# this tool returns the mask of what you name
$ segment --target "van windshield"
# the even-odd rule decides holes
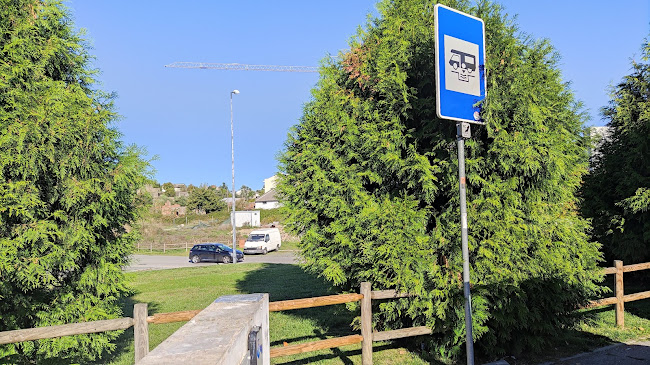
[[[248,241],[264,241],[265,235],[263,234],[251,234],[248,239]]]

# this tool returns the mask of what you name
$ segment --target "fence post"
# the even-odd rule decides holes
[[[166,251],[166,244],[167,243],[163,242],[163,253],[167,252]]]
[[[368,282],[362,282],[361,285],[360,292],[363,296],[361,303],[361,334],[363,339],[362,344],[362,365],[372,365],[372,323],[371,291],[371,284]]]
[[[136,364],[149,353],[149,341],[147,317],[148,315],[147,303],[138,303],[134,305],[134,336],[135,358],[135,362]]]
[[[615,291],[617,300],[615,309],[616,319],[616,325],[619,327],[624,327],[624,293],[623,270],[623,261],[619,260],[615,260],[614,262],[616,270],[615,277]]]

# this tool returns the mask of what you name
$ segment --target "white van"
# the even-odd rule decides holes
[[[264,229],[258,229],[251,232],[244,245],[244,254],[259,253],[266,254],[270,251],[277,250],[281,247],[281,236],[278,228],[268,228]]]

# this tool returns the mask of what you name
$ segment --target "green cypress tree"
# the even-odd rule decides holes
[[[119,140],[120,134],[112,125],[117,116],[113,109],[113,96],[95,89],[88,48],[75,30],[67,12],[58,1],[24,0],[0,0],[0,258],[0,331],[115,318],[121,315],[118,300],[128,293],[121,266],[125,265],[137,233],[127,227],[137,216],[136,190],[144,183],[148,164],[140,158],[141,152],[134,147],[126,147]],[[117,332],[72,336],[55,339],[27,342],[0,347],[0,355],[6,363],[83,362],[96,358],[101,352],[116,347],[109,342],[118,336]]]
[[[323,65],[320,79],[298,125],[291,131],[280,159],[282,195],[290,227],[302,236],[301,247],[306,267],[345,290],[357,291],[361,281],[370,281],[375,289],[394,288],[418,295],[413,299],[405,299],[379,304],[375,325],[378,330],[413,325],[427,325],[434,329],[433,341],[440,355],[456,355],[464,350],[464,324],[457,157],[454,122],[435,117],[434,1],[418,0],[385,1],[379,4],[379,15],[351,41],[350,50]],[[482,113],[487,126],[474,128],[473,137],[466,142],[469,235],[475,340],[491,354],[540,349],[561,329],[576,320],[568,314],[597,292],[599,246],[587,240],[588,223],[577,214],[575,193],[587,168],[586,144],[581,136],[585,117],[557,68],[557,55],[548,42],[518,36],[516,27],[499,6],[486,1],[473,8],[467,1],[445,1],[447,5],[482,18],[486,23],[488,92]]]
[[[212,189],[205,185],[193,189],[189,196],[187,202],[187,207],[192,210],[196,209],[205,211],[207,213],[223,210],[227,208],[227,203],[221,200],[216,190]]]
[[[632,73],[624,78],[622,82],[613,88],[609,105],[601,110],[608,123],[611,135],[605,139],[592,160],[592,170],[585,180],[583,213],[593,220],[593,238],[602,243],[608,261],[619,259],[629,264],[650,261],[650,172],[650,167],[647,162],[650,157],[650,63],[634,63]],[[647,62],[650,58],[650,43],[646,40],[643,49],[643,60]]]

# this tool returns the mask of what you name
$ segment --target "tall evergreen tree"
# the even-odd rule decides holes
[[[112,125],[117,116],[113,109],[113,97],[94,88],[93,71],[90,67],[88,48],[74,29],[68,14],[59,1],[41,0],[0,0],[0,331],[115,318],[121,315],[118,300],[128,292],[121,268],[126,263],[137,232],[126,228],[137,216],[136,190],[144,183],[147,167],[136,147],[126,147],[119,140],[120,134]],[[63,363],[85,362],[114,347],[110,342],[118,333],[70,336],[57,339],[35,341],[0,347],[0,357],[7,363],[46,363],[56,359]]]
[[[415,298],[383,303],[377,308],[376,329],[425,324],[434,329],[433,341],[440,354],[458,354],[464,347],[464,325],[457,157],[454,122],[435,117],[434,0],[385,0],[379,4],[379,15],[351,41],[350,50],[323,65],[319,81],[299,123],[289,135],[280,163],[282,173],[280,189],[288,215],[288,226],[302,236],[301,247],[306,267],[346,290],[357,290],[361,281],[370,281],[375,289],[394,288],[416,294]],[[487,55],[487,98],[481,111],[487,126],[473,128],[473,137],[466,142],[467,195],[475,340],[492,354],[542,348],[560,329],[574,322],[568,314],[597,291],[599,246],[588,241],[585,231],[589,224],[577,214],[575,194],[587,165],[586,146],[581,137],[584,117],[567,84],[561,78],[554,49],[546,42],[518,36],[515,24],[505,16],[499,6],[483,0],[475,8],[466,1],[449,1],[443,3],[484,19],[486,27]]]
[[[650,166],[647,162],[650,158],[650,64],[634,62],[632,73],[613,89],[610,104],[602,109],[602,114],[607,121],[611,135],[603,141],[593,158],[592,171],[585,180],[583,209],[585,216],[593,219],[593,238],[602,243],[608,261],[615,259],[621,259],[628,263],[647,262],[650,258]],[[650,61],[650,43],[646,40],[643,49],[643,61]]]

